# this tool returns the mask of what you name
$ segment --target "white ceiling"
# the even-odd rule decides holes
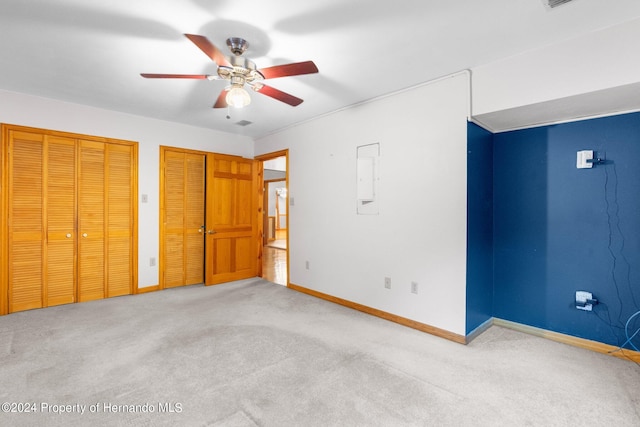
[[[550,11],[544,7],[541,0],[329,0],[310,2],[295,0],[0,0],[0,89],[18,92],[250,136],[256,138],[327,113],[449,74],[608,27],[640,16],[640,0],[577,0]],[[144,79],[138,73],[215,74],[216,65],[185,37],[184,33],[203,34],[226,53],[226,37],[235,36],[246,38],[251,45],[246,53],[260,68],[312,59],[320,70],[319,74],[272,79],[267,84],[306,100],[299,107],[293,107],[256,93],[251,93],[253,103],[245,109],[232,111],[232,119],[226,119],[226,109],[211,109],[225,81]],[[235,123],[248,119],[252,124],[242,127]]]

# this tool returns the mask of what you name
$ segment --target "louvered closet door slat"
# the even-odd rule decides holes
[[[13,312],[35,308],[44,306],[43,297],[43,190],[42,179],[44,142],[42,135],[11,131],[9,139],[9,150],[11,154],[9,174],[9,250],[8,254],[9,268],[9,311]]]
[[[100,142],[79,140],[78,210],[78,234],[78,291],[79,301],[86,301],[104,298],[105,294],[105,157],[105,144]]]
[[[185,256],[184,232],[185,222],[184,212],[185,196],[185,154],[171,151],[165,151],[164,160],[164,241],[163,268],[164,284],[165,288],[185,285]]]
[[[186,284],[197,284],[204,283],[204,231],[201,227],[204,223],[205,199],[205,156],[201,154],[186,154],[186,197],[184,210],[185,222],[186,248],[185,253],[186,261],[185,265],[186,277]]]
[[[47,213],[46,218],[47,228],[46,270],[45,290],[47,305],[50,306],[75,302],[76,298],[75,281],[76,274],[75,249],[77,236],[75,231],[76,199],[76,144],[75,139],[47,136],[47,160],[46,164],[47,176],[47,184],[46,199]]]
[[[132,290],[132,240],[133,236],[132,177],[132,165],[133,150],[132,146],[112,144],[107,144],[107,185],[108,189],[107,208],[107,238],[107,297],[131,294]]]

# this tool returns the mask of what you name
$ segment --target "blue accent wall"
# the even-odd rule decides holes
[[[493,134],[472,123],[468,123],[467,131],[467,282],[466,334],[470,333],[492,317],[493,301]]]
[[[640,306],[640,113],[623,115],[502,133],[493,135],[493,252],[494,262],[493,291],[493,316],[499,318],[613,345],[624,344],[624,323]],[[606,156],[606,163],[589,169],[576,169],[576,153],[581,150],[595,150],[598,156]],[[574,303],[576,290],[590,291],[600,302],[592,312],[577,310]],[[468,304],[472,304],[478,292],[468,289]],[[476,316],[469,312],[467,324]]]

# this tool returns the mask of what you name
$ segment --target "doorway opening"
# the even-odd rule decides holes
[[[267,280],[284,286],[288,286],[288,270],[289,224],[288,208],[289,204],[288,185],[288,150],[259,156],[255,159],[262,161],[263,169],[263,181],[261,186],[263,197],[262,277]]]

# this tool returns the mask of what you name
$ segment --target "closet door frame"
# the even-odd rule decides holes
[[[88,135],[80,134],[9,124],[0,123],[1,144],[0,149],[0,240],[0,277],[0,315],[7,315],[9,310],[8,271],[8,225],[7,221],[9,209],[8,175],[9,157],[8,150],[10,131],[21,131],[81,140],[101,142],[110,144],[127,145],[132,147],[131,201],[132,229],[131,260],[131,294],[138,294],[138,142]]]
[[[0,280],[0,315],[8,315],[8,232],[7,228],[8,206],[7,202],[8,176],[8,155],[6,154],[8,142],[8,133],[9,131],[5,125],[1,125],[0,164],[0,243]]]

